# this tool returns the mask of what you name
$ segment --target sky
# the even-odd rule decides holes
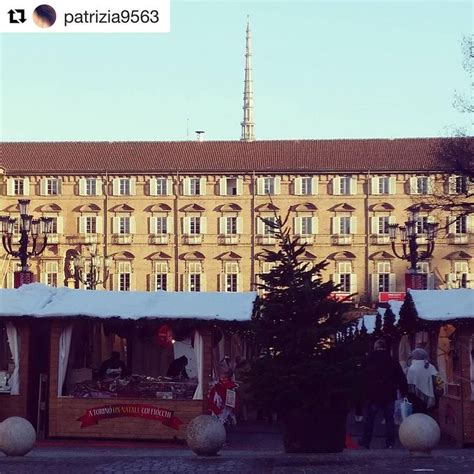
[[[453,108],[454,92],[467,92],[470,81],[462,66],[461,42],[464,35],[472,34],[473,8],[471,2],[441,1],[295,1],[171,1],[171,33],[160,34],[2,34],[0,48],[0,136],[2,141],[194,140],[194,130],[205,130],[205,140],[239,140],[242,116],[246,20],[249,14],[253,38],[253,62],[256,139],[388,138],[446,136],[455,127],[466,127],[468,118]]]

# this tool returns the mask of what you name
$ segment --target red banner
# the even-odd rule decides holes
[[[423,290],[427,289],[427,274],[417,273],[405,273],[405,286],[406,290],[410,289],[419,290]]]
[[[177,430],[183,422],[174,415],[174,411],[149,405],[141,404],[118,404],[114,405],[106,405],[87,409],[84,415],[76,420],[81,422],[81,428],[98,424],[99,420],[121,417],[135,417],[158,421],[171,428]]]
[[[158,345],[162,347],[171,347],[173,343],[173,334],[172,329],[169,325],[165,324],[161,326],[160,326],[156,332],[155,335],[155,339]]]
[[[379,302],[383,303],[387,302],[391,300],[396,301],[404,301],[406,294],[405,292],[380,292],[379,295]]]

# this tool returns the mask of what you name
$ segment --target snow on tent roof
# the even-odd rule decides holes
[[[463,289],[441,290],[409,290],[411,296],[413,300],[419,318],[426,320],[441,321],[463,318],[470,318],[474,319],[474,289]]]
[[[363,321],[369,335],[374,332],[375,328],[376,315],[372,314],[367,314],[369,315],[365,315],[358,320],[358,325],[359,331],[362,327],[362,321]],[[395,318],[395,324],[399,319],[399,313],[402,303],[398,301],[389,301],[390,308],[394,314]],[[383,318],[386,310],[383,306],[376,309],[380,314],[382,318],[382,325],[383,323]]]
[[[27,285],[24,285],[17,289],[0,289],[0,317],[21,316],[48,317],[86,316],[90,317],[107,318],[116,317],[137,320],[141,318],[185,318],[207,320],[238,321],[250,321],[253,305],[256,298],[256,292],[231,293],[227,292],[130,292],[96,291],[72,289],[64,287],[56,288],[37,283]]]

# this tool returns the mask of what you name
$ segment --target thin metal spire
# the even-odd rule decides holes
[[[246,42],[245,65],[244,96],[243,112],[244,110],[243,120],[241,123],[241,140],[246,141],[251,141],[255,140],[254,130],[253,109],[253,92],[252,69],[252,40],[250,26],[249,16],[247,16]]]

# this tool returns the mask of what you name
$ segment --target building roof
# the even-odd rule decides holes
[[[436,156],[436,149],[442,140],[438,138],[409,138],[405,139],[361,139],[299,140],[220,141],[126,142],[7,142],[1,143],[0,165],[8,175],[49,174],[95,174],[107,172],[111,174],[176,173],[240,173],[256,171],[261,173],[308,172],[345,172],[442,171],[446,168]]]
[[[2,302],[0,309],[0,317],[19,317],[23,316],[42,317],[70,317],[81,316],[101,318],[110,318],[115,317],[136,320],[144,318],[217,320],[224,321],[250,321],[256,295],[256,292],[242,292],[238,293],[220,292],[135,292],[95,291],[71,289],[65,287],[55,288],[38,283],[28,284],[16,289],[0,289],[0,298]]]

